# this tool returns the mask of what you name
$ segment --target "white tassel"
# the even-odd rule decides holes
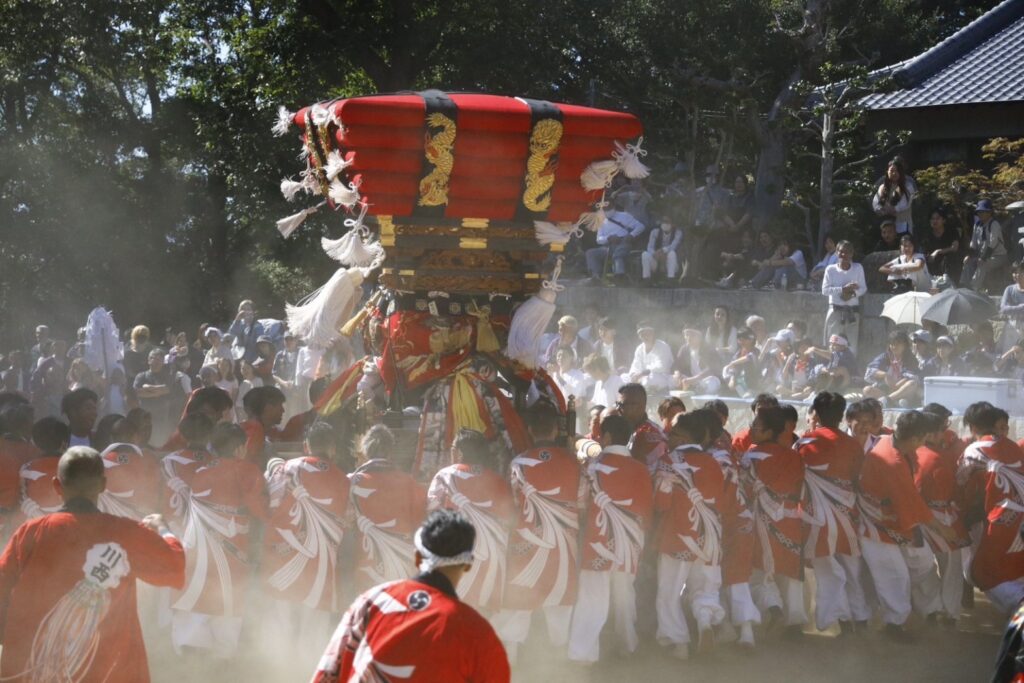
[[[297,305],[286,305],[286,316],[289,330],[298,337],[305,340],[309,346],[324,348],[340,336],[339,327],[350,318],[361,293],[360,286],[369,270],[360,268],[340,268],[325,285],[309,295]]]
[[[550,323],[555,311],[555,302],[558,292],[565,289],[558,282],[563,259],[559,256],[551,280],[543,282],[541,290],[517,308],[510,325],[505,355],[530,368],[537,367],[538,343]]]
[[[301,191],[309,191],[305,183],[301,181],[296,181],[286,178],[281,181],[280,187],[282,195],[286,198],[287,201],[294,201],[297,195]]]
[[[352,160],[346,160],[338,150],[332,150],[328,155],[326,164],[324,168],[328,180],[334,180],[336,176],[352,164]]]
[[[320,104],[313,104],[311,111],[311,117],[312,121],[315,126],[324,126],[329,122],[330,118],[329,110]]]
[[[555,223],[540,221],[534,221],[535,232],[535,236],[539,244],[546,246],[552,244],[566,244],[569,240],[573,233],[575,226],[570,223]]]
[[[292,124],[294,115],[283,106],[279,106],[277,116],[277,120],[272,129],[273,134],[279,137],[285,135],[288,131]]]
[[[342,121],[338,115],[336,105],[331,104],[329,108],[329,122],[334,124],[339,129],[343,128],[343,124]]]
[[[322,238],[321,242],[324,252],[331,258],[346,266],[368,267],[382,255],[382,248],[379,242],[365,244],[356,229],[349,231],[339,239],[333,240]]]
[[[585,190],[590,191],[603,190],[610,186],[612,181],[619,171],[619,164],[614,160],[604,160],[602,161],[595,161],[588,165],[581,175],[581,184]]]
[[[628,178],[635,179],[642,179],[647,178],[650,174],[650,169],[639,160],[647,155],[647,151],[642,149],[643,137],[640,137],[635,145],[629,144],[624,144],[617,141],[615,143],[616,152],[611,153],[619,168]]]
[[[330,183],[329,195],[330,199],[337,205],[343,206],[347,208],[353,208],[361,197],[355,184],[346,184],[340,180],[336,179]]]
[[[593,232],[597,232],[606,219],[605,209],[608,205],[608,202],[604,200],[603,194],[602,199],[595,204],[595,211],[582,213],[580,218],[575,225],[576,230],[588,230]]]
[[[322,202],[314,206],[307,208],[285,218],[276,221],[277,228],[283,237],[287,238],[305,221],[307,217],[317,212],[327,202]]]

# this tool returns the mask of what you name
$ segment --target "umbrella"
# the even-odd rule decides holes
[[[889,319],[898,325],[905,324],[921,325],[921,313],[925,305],[924,301],[931,297],[930,293],[909,291],[892,297],[885,302],[881,316]]]
[[[996,315],[997,308],[990,298],[965,288],[946,290],[933,297],[923,306],[921,315],[922,319],[932,321],[943,325],[958,324],[970,325],[985,321]]]

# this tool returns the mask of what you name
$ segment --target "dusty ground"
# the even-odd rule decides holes
[[[522,651],[513,679],[517,683],[598,683],[609,682],[654,683],[669,681],[788,683],[800,682],[857,683],[975,682],[989,680],[1003,624],[980,594],[975,608],[964,615],[956,631],[914,622],[912,629],[918,640],[908,646],[887,641],[882,632],[876,630],[862,636],[841,639],[829,634],[806,633],[802,640],[765,642],[749,654],[723,643],[709,656],[680,662],[655,645],[645,645],[629,659],[609,657],[590,669],[573,665],[545,646],[543,624],[537,623],[528,647]],[[149,643],[153,683],[194,683],[231,681],[297,683],[308,682],[317,656],[270,645],[248,649],[248,655],[239,661],[229,663],[205,661],[194,658],[187,662],[172,656],[162,643]]]

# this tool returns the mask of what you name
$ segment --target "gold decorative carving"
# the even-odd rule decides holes
[[[448,204],[449,181],[454,165],[453,149],[456,136],[456,123],[442,113],[436,112],[427,116],[427,124],[431,130],[441,129],[437,132],[428,132],[425,139],[424,152],[426,160],[434,169],[420,181],[419,188],[420,196],[418,202],[420,206],[440,206]]]
[[[558,151],[563,131],[562,123],[556,119],[543,119],[534,125],[530,140],[530,154],[527,160],[523,204],[529,210],[535,212],[545,212],[550,207],[551,199],[550,191],[555,183],[554,156]]]

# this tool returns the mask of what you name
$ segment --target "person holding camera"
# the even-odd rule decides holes
[[[1002,226],[994,219],[993,206],[989,199],[981,199],[975,207],[976,217],[969,246],[968,254],[964,261],[964,268],[961,282],[962,286],[976,290],[982,289],[990,273],[1006,264],[1008,255],[1003,236]]]

